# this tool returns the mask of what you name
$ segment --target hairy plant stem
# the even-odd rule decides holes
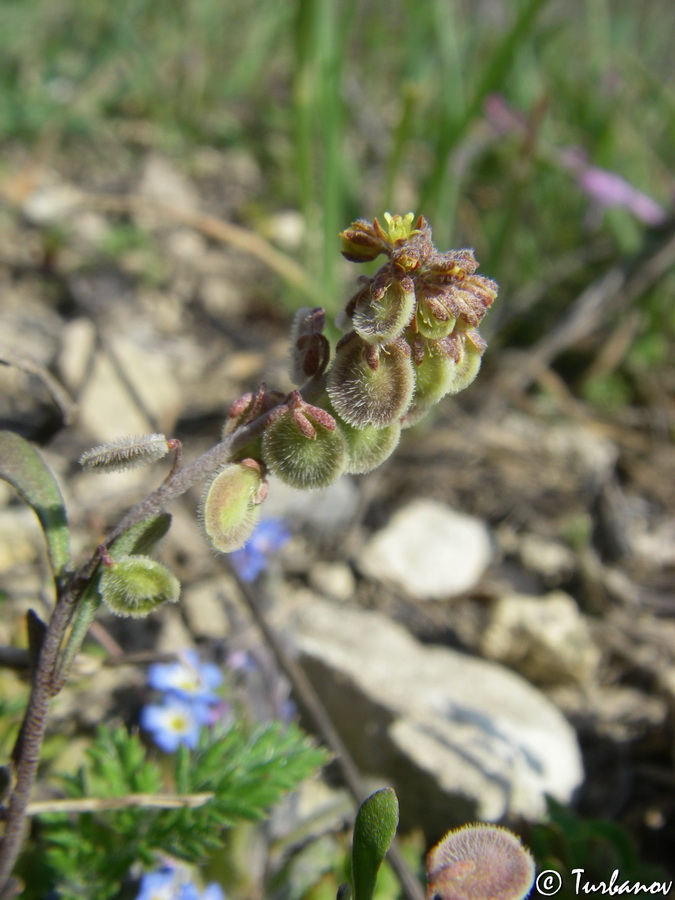
[[[7,810],[5,834],[0,846],[0,895],[5,888],[23,844],[26,815],[32,789],[36,777],[47,721],[49,702],[63,687],[66,675],[59,674],[59,656],[66,632],[82,596],[100,562],[100,548],[95,552],[67,583],[57,583],[57,599],[33,672],[30,696],[13,753],[15,768],[15,785]],[[262,432],[268,417],[267,413],[232,434],[184,468],[173,467],[166,480],[152,493],[127,513],[99,547],[106,548],[129,528],[164,510],[168,504],[230,461],[234,454]]]
[[[16,781],[8,809],[5,835],[0,848],[0,891],[3,890],[23,844],[25,816],[37,770],[46,726],[48,706],[52,695],[52,676],[64,634],[70,620],[77,595],[67,592],[58,599],[41,647],[38,662],[33,673],[30,698],[13,754],[16,767]]]

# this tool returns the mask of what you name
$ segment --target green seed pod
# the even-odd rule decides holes
[[[111,611],[121,617],[145,617],[157,607],[166,602],[176,602],[180,594],[180,583],[170,570],[160,563],[145,556],[123,556],[109,565],[104,565],[99,582],[99,589],[104,601]]]
[[[379,351],[362,341],[355,333],[344,338],[337,350],[336,356],[327,378],[327,390],[334,408],[344,421],[357,428],[373,425],[382,428],[400,419],[406,411],[412,399],[414,387],[414,373],[407,346],[402,341],[383,347]]]
[[[394,451],[399,441],[401,429],[399,424],[395,422],[383,428],[368,426],[364,428],[356,428],[340,420],[338,426],[346,439],[348,459],[345,472],[349,474],[365,474],[375,469],[385,461]]]
[[[266,494],[266,486],[259,464],[251,459],[244,462],[229,464],[219,471],[212,480],[204,496],[201,516],[204,528],[212,546],[222,552],[231,552],[243,546],[252,534],[260,515],[260,505]]]
[[[416,325],[417,331],[422,337],[432,340],[439,340],[449,335],[455,327],[456,320],[442,303],[442,299],[429,295],[418,296],[416,316]]]
[[[394,278],[389,275],[376,279],[368,289],[361,292],[357,300],[352,320],[354,329],[361,338],[371,344],[388,344],[398,337],[411,320],[414,311],[415,299],[414,284],[411,277]]]
[[[470,340],[467,340],[465,335],[460,334],[460,338],[461,352],[455,366],[454,372],[447,389],[446,394],[456,394],[468,387],[475,379],[480,369],[482,358],[482,351],[478,349]]]
[[[267,426],[263,435],[262,446],[263,460],[273,474],[289,486],[300,489],[316,489],[325,487],[337,480],[344,471],[347,458],[346,440],[340,430],[334,426],[330,428],[315,419],[311,422],[306,413],[302,413],[296,420],[292,410],[288,411]]]
[[[440,341],[423,340],[417,339],[417,345],[424,348],[424,356],[420,363],[415,367],[416,383],[413,401],[402,421],[402,425],[406,428],[418,423],[440,399],[449,394],[455,394],[467,387],[475,378],[481,365],[481,355],[471,342],[464,340],[464,334],[455,333],[447,339]]]

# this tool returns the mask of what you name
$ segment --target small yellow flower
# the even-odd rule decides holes
[[[396,214],[392,215],[388,212],[384,212],[384,218],[388,227],[388,238],[391,243],[401,240],[404,240],[419,232],[419,228],[413,228],[412,226],[415,219],[415,215],[412,211],[403,216]]]

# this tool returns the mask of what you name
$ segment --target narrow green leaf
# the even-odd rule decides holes
[[[394,838],[398,824],[399,813],[397,796],[392,788],[384,788],[374,793],[363,802],[357,814],[354,829],[352,853],[352,877],[354,892],[354,900],[371,900],[375,887],[378,870]]]
[[[167,513],[160,513],[145,520],[131,527],[116,539],[109,549],[113,557],[132,555],[145,555],[150,553],[158,542],[166,535],[170,527],[172,519],[171,515]]]
[[[37,515],[46,538],[51,566],[55,574],[61,573],[70,560],[70,542],[65,507],[59,487],[51,471],[33,446],[20,436],[12,432],[2,431],[0,435],[0,477],[14,486],[24,501],[31,506]]]

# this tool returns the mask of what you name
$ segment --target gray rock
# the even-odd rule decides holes
[[[386,583],[394,583],[412,596],[421,599],[439,599],[460,595],[474,587],[483,575],[491,560],[492,546],[489,531],[481,520],[454,511],[445,505],[429,499],[422,499],[411,503],[397,512],[386,526],[374,535],[364,548],[358,559],[358,565],[364,575]]]
[[[403,628],[378,613],[335,605],[313,596],[296,611],[290,632],[303,666],[361,770],[382,777],[393,784],[399,797],[404,827],[419,825],[432,835],[473,818],[496,820],[511,813],[535,820],[545,814],[545,794],[566,803],[582,780],[582,764],[575,734],[560,712],[539,692],[520,677],[495,664],[463,655],[445,648],[421,645]]]

